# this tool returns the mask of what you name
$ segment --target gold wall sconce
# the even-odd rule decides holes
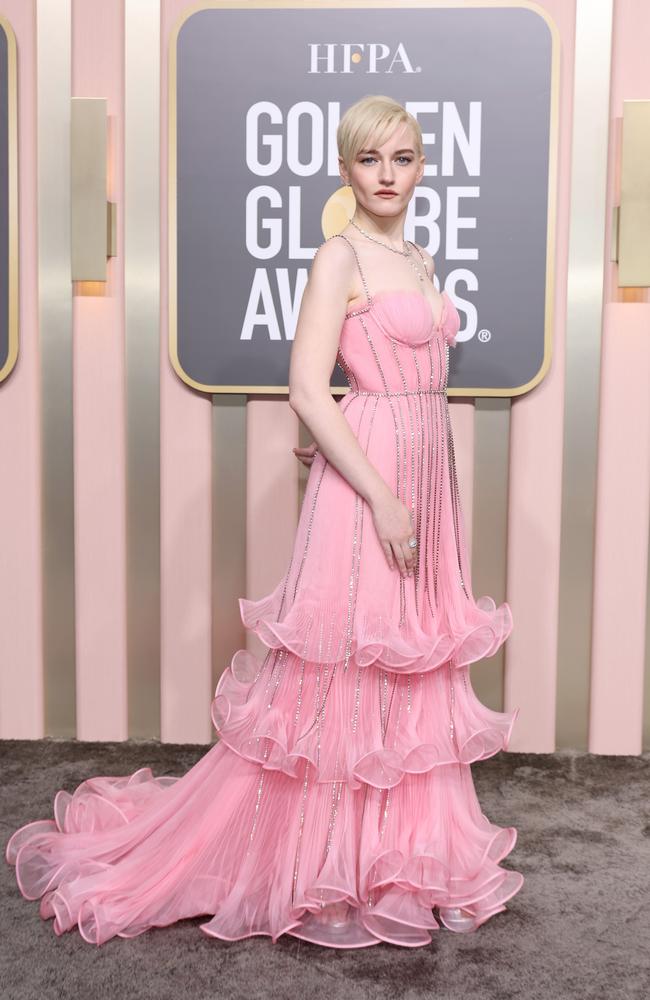
[[[72,281],[107,281],[107,259],[116,254],[116,203],[107,201],[107,99],[73,98],[71,104],[71,275]]]
[[[623,119],[621,153],[620,205],[614,207],[612,222],[611,259],[618,262],[619,267],[618,282],[620,287],[646,287],[650,285],[650,100],[628,100],[623,102]]]

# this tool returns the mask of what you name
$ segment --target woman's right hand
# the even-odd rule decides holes
[[[313,464],[313,460],[318,448],[316,442],[312,441],[311,445],[304,447],[293,447],[293,451],[296,456],[303,464],[309,468]]]
[[[389,491],[371,505],[373,519],[376,531],[390,568],[394,568],[396,561],[402,575],[411,575],[417,560],[417,548],[411,548],[408,544],[409,538],[415,537],[414,525],[411,513],[408,507]]]

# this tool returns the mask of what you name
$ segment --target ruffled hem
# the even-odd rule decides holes
[[[253,932],[242,927],[240,932],[234,931],[217,916],[199,927],[211,937],[232,941],[256,935],[270,936],[274,944],[284,933],[318,945],[343,949],[364,947],[385,943],[406,947],[421,947],[432,943],[431,933],[442,926],[455,931],[455,925],[445,918],[445,910],[461,906],[466,916],[464,931],[474,931],[496,913],[506,911],[505,903],[519,891],[525,879],[521,873],[496,866],[494,873],[480,875],[475,880],[480,887],[472,894],[462,894],[451,889],[447,892],[410,883],[395,882],[376,892],[374,901],[364,900],[333,886],[314,886],[305,892],[305,898],[325,895],[329,902],[304,905],[293,920],[277,933],[268,926],[259,926]],[[450,899],[464,899],[465,895],[474,895],[474,901],[450,904],[438,901],[445,896]],[[438,921],[433,913],[437,906]]]
[[[222,741],[240,756],[269,770],[279,770],[294,778],[301,778],[308,764],[319,781],[345,780],[355,790],[365,783],[381,790],[397,786],[407,774],[420,774],[451,763],[471,764],[507,749],[520,707],[507,712],[494,711],[481,703],[473,691],[467,667],[452,668],[413,678],[401,676],[394,678],[391,700],[397,699],[393,716],[383,733],[378,713],[373,710],[379,673],[374,666],[364,668],[356,679],[346,678],[341,664],[332,665],[327,696],[333,706],[328,712],[319,698],[321,680],[316,668],[288,654],[280,665],[277,657],[263,664],[252,652],[240,648],[218,682],[211,708],[211,720]],[[299,705],[319,703],[320,710],[298,725]],[[352,718],[358,719],[355,727],[349,726]],[[269,691],[274,688],[273,699],[269,701]]]
[[[268,784],[261,784],[259,767],[237,757],[220,741],[184,777],[155,778],[148,767],[127,778],[104,777],[80,784],[72,795],[59,793],[57,819],[36,821],[15,831],[6,848],[7,861],[16,866],[17,883],[25,899],[40,899],[40,917],[52,920],[57,936],[77,927],[84,941],[98,946],[113,937],[130,938],[189,917],[209,917],[199,928],[209,936],[231,941],[258,935],[269,935],[275,943],[284,933],[328,947],[353,948],[384,942],[410,947],[428,944],[441,923],[451,930],[473,930],[500,911],[524,883],[522,874],[499,865],[516,843],[516,828],[495,826],[479,811],[468,768],[414,778],[394,792],[356,793],[346,786],[340,788],[333,813],[331,792],[309,771],[299,783],[280,773],[263,775]],[[464,909],[465,927],[450,918],[451,907]]]
[[[353,635],[347,636],[345,612],[341,607],[327,612],[322,602],[296,602],[282,620],[277,618],[280,590],[278,586],[273,593],[258,600],[239,598],[240,617],[245,627],[258,636],[268,648],[283,648],[314,663],[324,663],[340,658],[344,652],[353,665],[364,667],[373,665],[397,673],[421,673],[436,669],[451,661],[457,668],[494,655],[511,633],[513,626],[512,612],[507,601],[497,605],[491,596],[485,595],[467,604],[466,621],[455,630],[429,634],[411,622],[409,638],[392,624],[389,618],[358,612],[355,616]],[[328,637],[327,649],[321,638],[324,634]]]
[[[386,881],[376,888],[371,899],[362,900],[350,891],[324,884],[321,877],[305,892],[306,905],[291,908],[290,920],[281,929],[272,929],[270,920],[257,923],[252,930],[246,922],[234,927],[231,911],[224,920],[217,914],[199,927],[207,936],[229,941],[241,940],[252,936],[270,936],[275,944],[284,933],[323,946],[345,948],[363,947],[384,942],[409,947],[425,946],[432,941],[429,931],[439,930],[441,924],[453,931],[440,912],[452,907],[461,907],[473,925],[466,930],[475,930],[495,914],[506,910],[505,904],[523,886],[524,878],[520,872],[494,865],[471,879],[456,880],[465,883],[473,883],[473,891],[461,891],[448,876],[446,889],[440,885],[445,879],[415,880],[397,874],[392,882]],[[129,923],[127,927],[110,926],[106,914],[90,899],[84,899],[76,912],[71,906],[66,891],[66,882],[62,879],[58,888],[46,892],[41,899],[39,914],[43,920],[53,919],[52,928],[57,937],[77,928],[81,937],[89,944],[101,945],[112,937],[133,939],[154,927],[164,927],[190,916],[202,916],[199,911],[161,923]],[[445,867],[434,858],[412,857],[402,864],[401,871],[412,870],[426,862],[434,869]],[[74,879],[108,871],[110,865],[86,864],[76,870]],[[437,906],[440,924],[433,913]]]

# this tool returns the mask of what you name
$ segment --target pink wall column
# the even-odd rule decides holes
[[[161,172],[160,176],[161,220],[160,239],[161,253],[160,408],[161,553],[161,737],[164,742],[209,742],[213,734],[209,713],[212,690],[211,596],[212,438],[211,398],[184,385],[170,364],[168,350],[168,265],[167,254],[168,226],[167,119],[169,38],[178,18],[190,8],[186,0],[167,0],[161,4],[161,107]]]
[[[646,615],[646,591],[648,567],[648,525],[650,506],[650,303],[608,303],[605,314],[601,382],[595,550],[590,719],[590,751],[594,753],[639,754],[642,750]]]
[[[555,246],[555,281],[553,309],[553,359],[544,380],[529,392],[512,399],[511,417],[507,573],[507,599],[511,606],[515,626],[506,646],[505,709],[518,705],[522,709],[509,747],[516,751],[553,752],[556,744],[556,686],[562,480],[563,404],[565,387],[566,285],[571,176],[572,90],[575,32],[575,7],[560,0],[547,0],[541,5],[555,21],[560,35],[560,81],[557,203],[553,209],[557,224]]]
[[[643,741],[644,684],[647,600],[648,525],[650,505],[650,297],[648,289],[619,288],[618,264],[610,261],[611,231],[606,232],[606,306],[603,327],[603,365],[601,381],[595,548],[589,750],[596,753],[640,753]],[[611,220],[613,207],[620,203],[620,178],[623,100],[647,100],[650,86],[647,41],[650,36],[650,7],[642,0],[619,0],[614,7],[607,218]]]
[[[19,232],[19,355],[12,373],[0,385],[0,522],[4,526],[0,562],[0,735],[4,738],[37,738],[43,735],[44,715],[42,591],[40,354],[38,309],[36,47],[34,3],[23,0],[3,0],[0,13],[11,22],[16,36],[17,57],[18,119],[17,123],[19,186],[18,222]]]

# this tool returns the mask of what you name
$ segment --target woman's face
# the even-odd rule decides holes
[[[348,172],[339,157],[340,171],[344,181],[351,184],[358,205],[377,216],[393,216],[405,211],[412,196],[414,188],[424,174],[424,156],[418,157],[412,129],[408,123],[403,123],[378,149],[363,149],[357,154]],[[395,192],[392,197],[377,193],[383,190]]]

